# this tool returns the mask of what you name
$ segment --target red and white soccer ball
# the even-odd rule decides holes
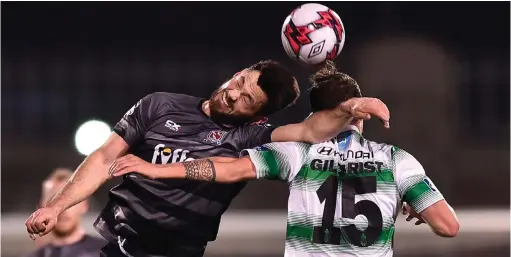
[[[344,45],[345,39],[345,30],[342,22],[340,18],[334,11],[323,5],[312,3],[301,5],[301,6],[294,10],[285,20],[282,29],[281,37],[283,46],[288,56],[306,65],[312,65],[321,63],[327,60],[334,60],[340,53]]]

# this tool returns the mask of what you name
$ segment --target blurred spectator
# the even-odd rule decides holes
[[[60,215],[54,230],[48,235],[36,239],[36,243],[39,248],[35,251],[26,257],[86,257],[99,256],[99,250],[107,243],[101,239],[86,235],[81,223],[82,217],[88,210],[88,202],[85,200],[64,212]],[[42,188],[42,193],[40,205],[42,205],[53,197],[62,187],[65,183],[73,174],[71,170],[63,168],[59,168],[50,174],[48,178],[43,181]]]

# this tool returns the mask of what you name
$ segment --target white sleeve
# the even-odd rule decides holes
[[[311,144],[292,142],[279,142],[277,143],[271,143],[252,149],[246,149],[241,152],[241,156],[249,155],[255,167],[258,179],[283,180],[281,181],[291,182],[302,167],[306,161],[308,152]]]
[[[394,146],[393,150],[394,170],[395,174],[394,175],[401,199],[409,204],[418,214],[430,206],[439,201],[444,199],[443,196],[430,179],[426,176],[425,171],[421,164],[411,155],[405,151]]]

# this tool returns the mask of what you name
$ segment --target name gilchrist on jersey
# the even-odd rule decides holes
[[[285,257],[324,257],[331,256],[370,257],[390,257],[393,253],[393,241],[395,220],[399,212],[401,201],[405,201],[419,213],[426,208],[443,199],[442,195],[426,175],[424,169],[416,159],[406,152],[394,146],[372,142],[362,137],[356,127],[350,126],[350,131],[341,134],[334,140],[314,145],[292,142],[267,144],[262,147],[244,150],[241,154],[249,154],[255,168],[258,179],[271,179],[280,180],[288,183],[290,191],[288,202],[288,211]]]

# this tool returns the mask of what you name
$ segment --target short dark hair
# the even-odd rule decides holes
[[[264,60],[266,61],[261,61],[253,65],[248,68],[249,71],[259,71],[260,73],[257,83],[268,97],[268,101],[262,107],[258,112],[259,115],[270,115],[278,111],[286,108],[294,104],[300,95],[299,87],[297,81],[290,71],[283,65],[273,60]]]
[[[310,79],[312,86],[309,91],[309,99],[312,111],[313,112],[335,108],[337,106],[341,103],[352,98],[358,97],[362,97],[361,91],[357,82],[347,74],[339,72],[336,68],[335,64],[331,61],[327,61],[316,73],[312,75]]]

